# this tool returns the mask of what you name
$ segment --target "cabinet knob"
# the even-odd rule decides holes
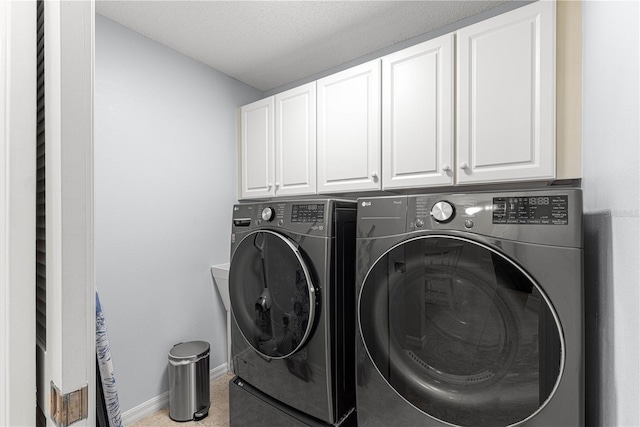
[[[450,165],[446,164],[445,163],[442,167],[442,171],[446,172],[451,170],[451,169]]]
[[[374,181],[374,182],[378,180],[378,176],[377,171],[376,173],[375,171],[371,173],[371,176]]]
[[[273,185],[271,184],[273,183],[268,183],[267,185],[267,189],[271,189]]]
[[[276,182],[275,185],[275,186],[277,190],[280,186],[280,182]]]
[[[469,166],[467,162],[463,162],[459,164],[460,168],[461,169],[465,170],[469,168]]]

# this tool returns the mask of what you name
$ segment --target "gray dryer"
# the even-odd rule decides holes
[[[582,197],[580,189],[560,189],[364,198],[358,200],[356,287],[358,292],[357,375],[357,410],[359,426],[473,426],[477,427],[522,426],[584,426],[584,407]]]

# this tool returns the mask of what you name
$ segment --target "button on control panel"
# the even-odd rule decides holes
[[[447,201],[439,201],[433,205],[431,211],[431,215],[434,219],[436,221],[440,223],[445,223],[453,219],[455,212],[454,206]]]
[[[261,216],[264,221],[272,221],[275,215],[275,211],[271,207],[267,207],[262,210]]]

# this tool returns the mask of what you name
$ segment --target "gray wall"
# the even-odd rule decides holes
[[[226,363],[226,315],[210,275],[209,266],[229,261],[231,205],[236,201],[236,182],[237,108],[261,97],[260,92],[100,16],[96,16],[95,127],[95,263],[96,281],[106,319],[122,411],[126,411],[162,394],[168,388],[167,354],[173,344],[191,340],[205,340],[211,343],[211,368]]]
[[[587,1],[583,4],[583,157],[584,162],[583,183],[585,215],[586,361],[586,383],[588,426],[640,426],[639,400],[640,332],[639,216],[640,196],[639,175],[640,70],[639,65],[640,11],[639,2]]]

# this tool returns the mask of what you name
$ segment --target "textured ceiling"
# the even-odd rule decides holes
[[[97,0],[96,12],[162,44],[208,65],[263,92],[307,77],[411,38],[435,30],[501,4],[506,0],[490,1],[453,1],[228,1],[125,1]]]

